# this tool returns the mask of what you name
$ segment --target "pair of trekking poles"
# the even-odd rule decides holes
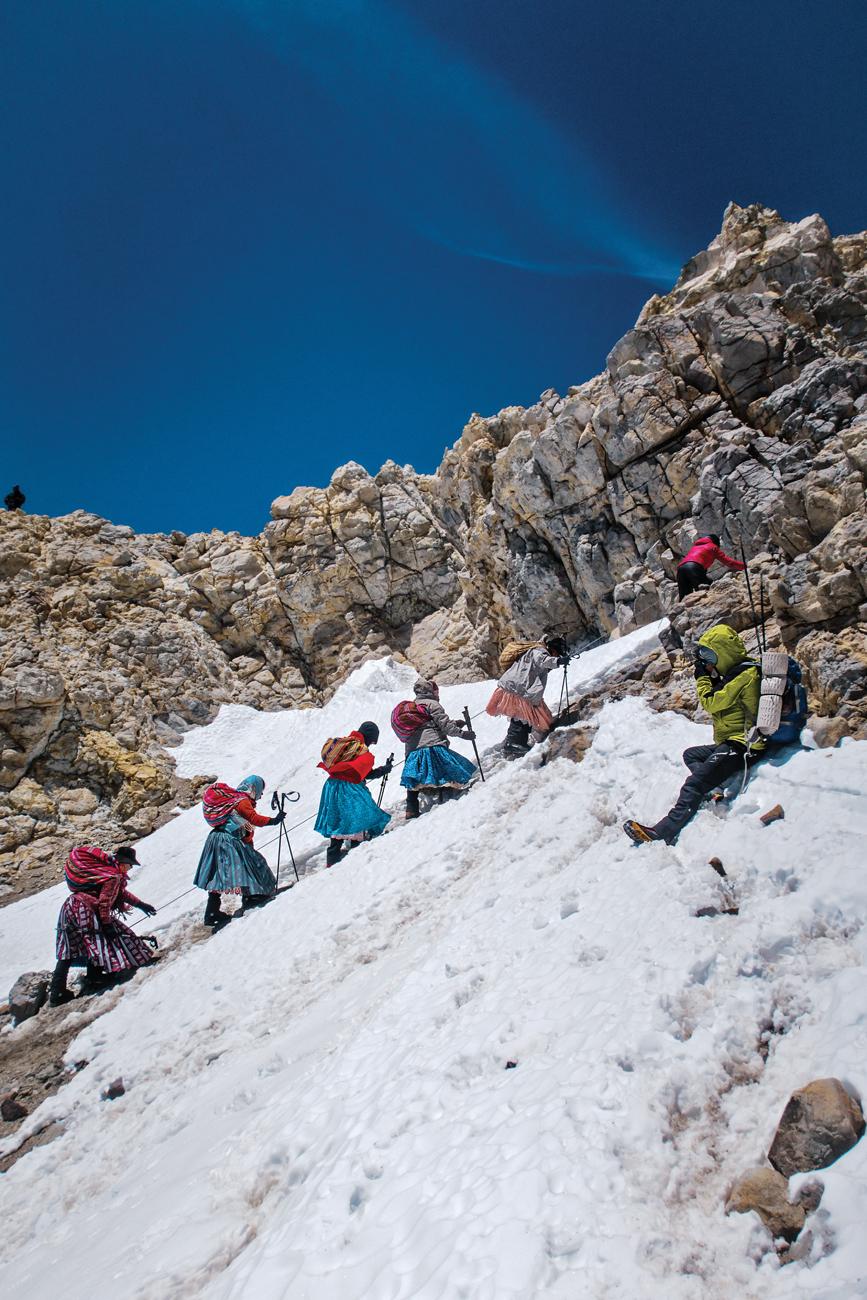
[[[300,792],[295,791],[279,792],[275,790],[272,795],[271,802],[271,807],[281,818],[279,826],[275,889],[275,892],[279,884],[282,844],[285,840],[297,883],[300,879],[290,840],[285,825],[285,807],[287,803],[294,804],[300,801]]]

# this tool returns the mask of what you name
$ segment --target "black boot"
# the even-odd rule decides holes
[[[407,790],[406,795],[406,820],[415,819],[420,815],[420,799],[418,790]]]
[[[529,751],[530,724],[512,718],[510,722],[504,743],[504,752],[514,754],[523,754]]]
[[[330,839],[326,857],[326,867],[331,867],[341,860],[343,853],[343,842],[342,838],[333,837]]]
[[[86,968],[85,977],[80,987],[81,995],[88,994],[101,993],[110,987],[114,981],[114,977],[102,971],[100,967],[88,962]]]
[[[48,997],[49,1005],[54,1006],[62,1005],[69,1001],[74,999],[75,995],[68,990],[66,982],[71,964],[70,960],[58,960],[52,976]]]
[[[216,929],[221,928],[231,920],[231,916],[221,910],[221,895],[219,891],[209,891],[203,922],[204,925]]]

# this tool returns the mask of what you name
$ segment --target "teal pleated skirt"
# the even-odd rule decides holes
[[[377,805],[365,784],[354,784],[331,777],[323,786],[317,818],[314,829],[320,834],[329,838],[351,838],[360,839],[379,835],[391,819],[389,814],[382,811]]]
[[[238,836],[225,830],[213,829],[204,843],[193,884],[203,890],[240,893],[243,889],[257,895],[270,895],[276,890],[276,879],[263,856]]]
[[[411,790],[419,790],[437,788],[464,788],[471,782],[477,771],[475,764],[444,746],[431,746],[414,750],[407,756],[401,777],[401,786]]]

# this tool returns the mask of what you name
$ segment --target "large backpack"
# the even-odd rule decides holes
[[[202,802],[202,809],[205,820],[212,829],[220,828],[227,822],[237,804],[244,798],[244,794],[221,782],[215,782],[204,791]]]
[[[802,670],[797,661],[782,651],[764,651],[761,657],[761,692],[755,728],[772,744],[786,744],[797,743],[807,720],[808,711],[806,690],[802,684]]]
[[[362,753],[367,747],[362,739],[351,736],[329,738],[322,747],[321,752],[322,766],[327,770],[341,762],[350,761]]]
[[[538,641],[523,641],[521,642],[508,642],[499,656],[499,666],[501,674],[505,673],[514,663],[530,650],[541,647],[542,643]]]
[[[400,741],[407,742],[416,731],[427,724],[430,719],[430,714],[426,707],[413,700],[405,700],[397,704],[391,713],[391,725],[394,732]]]

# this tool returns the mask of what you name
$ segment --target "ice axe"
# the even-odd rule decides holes
[[[485,778],[474,736],[471,741],[479,773],[483,782],[485,781]],[[472,733],[472,720],[470,716],[468,707],[466,705],[463,710],[463,716],[468,730]]]
[[[275,893],[279,882],[281,853],[284,837],[297,881],[299,877],[293,851],[282,819],[279,826],[278,843],[278,852],[275,887]],[[285,815],[285,802],[296,803],[300,800],[300,793],[293,791],[279,793],[275,790],[272,795],[271,802],[271,808],[277,813]]]

